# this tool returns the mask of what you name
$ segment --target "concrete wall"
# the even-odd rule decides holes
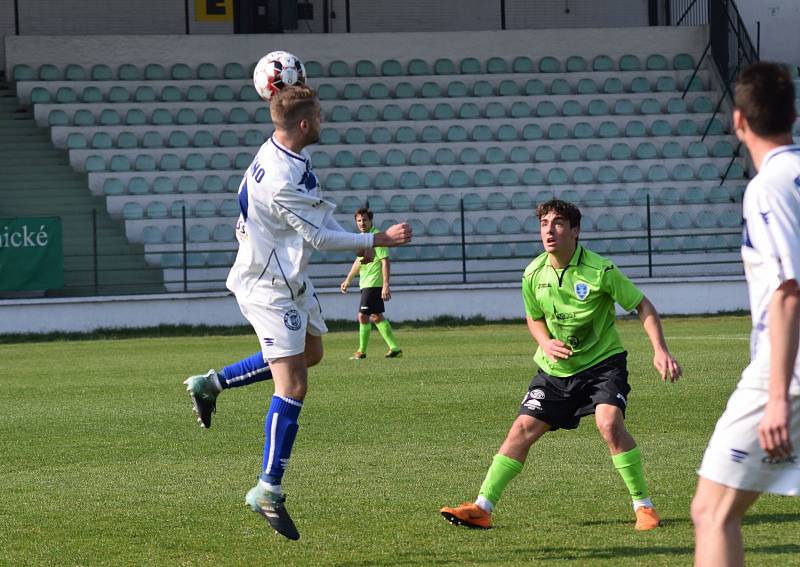
[[[223,326],[247,324],[232,296],[222,293],[87,298],[6,300],[0,302],[0,333],[39,333],[61,331],[83,332],[104,328],[135,328],[177,324]],[[386,304],[388,318],[394,321],[429,320],[439,316],[470,317],[479,315],[491,320],[524,318],[524,309],[518,284],[485,284],[462,286],[435,286],[393,287],[393,299]],[[742,277],[728,278],[658,279],[634,280],[662,314],[696,314],[748,309],[746,285]],[[354,320],[358,304],[358,293],[341,294],[337,288],[317,289],[327,320]]]
[[[602,52],[615,58],[626,53],[646,54],[656,52],[669,56],[682,52],[690,52],[699,57],[705,44],[706,29],[698,27],[660,28],[624,28],[586,29],[576,36],[560,30],[517,30],[395,34],[391,33],[357,34],[226,35],[76,36],[9,36],[5,38],[7,68],[11,69],[17,62],[31,65],[79,63],[87,66],[103,62],[112,66],[127,62],[169,64],[180,61],[193,65],[203,62],[224,63],[232,61],[248,63],[275,49],[286,49],[306,60],[315,60],[325,63],[338,59],[354,62],[365,57],[377,61],[388,58],[397,58],[404,62],[418,56],[431,62],[440,57],[461,58],[471,56],[485,58],[498,53],[530,56],[537,59],[545,55],[560,57],[576,54],[590,57]],[[623,33],[625,42],[618,40]]]
[[[761,21],[761,33],[760,50],[762,59],[778,61],[800,66],[800,2],[796,0],[736,0],[742,18],[755,46],[757,39],[757,22]]]

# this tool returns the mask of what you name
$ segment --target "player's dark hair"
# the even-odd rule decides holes
[[[734,99],[734,105],[742,114],[751,130],[760,137],[768,137],[791,132],[796,115],[795,110],[795,90],[789,70],[785,65],[771,62],[756,62],[743,70],[736,81]]]
[[[293,85],[282,88],[272,96],[269,106],[273,125],[282,130],[289,130],[295,127],[301,120],[311,118],[319,110],[319,102],[315,91],[306,85]]]
[[[538,205],[536,211],[537,217],[540,219],[548,214],[552,212],[567,219],[571,228],[580,227],[581,213],[577,206],[571,203],[557,199],[553,199]]]
[[[367,216],[372,222],[374,214],[368,207],[362,207],[358,209],[354,212],[354,217],[363,216]]]

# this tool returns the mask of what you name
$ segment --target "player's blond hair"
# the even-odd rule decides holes
[[[315,90],[305,85],[294,85],[282,88],[272,97],[269,105],[272,121],[278,130],[292,130],[301,120],[311,118],[319,109],[319,103]]]

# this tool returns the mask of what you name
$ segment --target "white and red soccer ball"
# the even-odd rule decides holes
[[[306,71],[303,62],[293,54],[283,51],[273,51],[261,58],[254,69],[253,80],[256,91],[263,100],[268,101],[277,91],[286,86],[301,84],[306,84]]]

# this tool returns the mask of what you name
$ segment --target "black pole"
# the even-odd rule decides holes
[[[185,205],[182,205],[182,230],[183,234],[182,243],[182,252],[183,260],[182,264],[183,270],[183,291],[186,292],[188,291],[187,279],[187,242],[186,219],[186,209]]]
[[[323,10],[322,8],[323,16],[323,33],[329,33],[329,19],[330,13],[329,0],[323,0]]]
[[[760,60],[760,42],[761,28],[760,21],[757,21],[757,31],[756,52],[756,58]]]
[[[506,7],[505,0],[500,0],[500,5],[501,25],[501,29],[504,30],[506,29]]]
[[[461,239],[462,267],[462,283],[467,283],[466,260],[465,228],[465,218],[463,200],[463,196],[460,199]]]
[[[649,26],[658,26],[658,0],[649,0],[648,5],[648,22]]]
[[[653,277],[652,249],[651,219],[651,206],[650,193],[648,192],[646,196],[646,204],[647,226],[647,238],[648,260],[648,267],[649,277]]]
[[[190,35],[190,25],[189,4],[189,0],[185,0],[184,2],[185,12],[185,31],[186,35]]]
[[[92,224],[93,254],[93,280],[94,294],[98,295],[99,280],[98,248],[97,225],[97,211],[93,207],[92,212]]]
[[[350,0],[346,0],[345,2],[346,20],[346,32],[349,33],[351,32],[351,28],[350,7]]]
[[[15,35],[20,35],[20,31],[19,12],[18,0],[14,0],[14,13],[15,31]]]

